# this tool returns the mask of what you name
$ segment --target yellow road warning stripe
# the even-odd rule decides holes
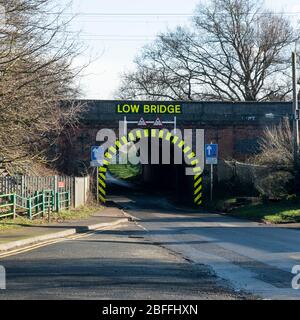
[[[178,143],[178,147],[181,148],[184,146],[184,141],[182,140]]]
[[[136,132],[136,136],[139,138],[141,138],[141,131],[139,130],[137,131]]]
[[[99,185],[99,192],[100,190],[102,194],[105,195],[106,195],[106,191],[101,187]]]
[[[130,141],[135,141],[135,138],[132,132],[130,132],[128,136]]]
[[[197,180],[194,184],[194,188],[196,188],[202,181],[201,177],[200,179]]]
[[[197,180],[201,175],[202,174],[198,174],[194,175],[194,180]]]
[[[99,179],[98,180],[98,181],[105,189],[106,185],[106,184],[103,180]]]
[[[106,201],[106,200],[103,196],[99,194],[99,198],[102,203],[105,203]]]
[[[190,159],[191,159],[195,157],[195,153],[193,152],[192,152],[187,156],[189,160]]]
[[[197,205],[201,205],[202,204],[202,200],[200,200],[197,204]]]
[[[198,194],[202,189],[202,185],[201,185],[194,191],[194,195]]]
[[[191,161],[191,165],[195,165],[199,163],[199,160],[198,159],[194,159],[196,160]]]
[[[128,142],[127,138],[125,137],[127,136],[122,136],[121,139],[124,144],[127,144]]]
[[[178,142],[179,137],[177,136],[173,136],[173,138],[172,143],[175,144],[176,144],[177,140]]]
[[[111,163],[107,160],[105,158],[103,161],[103,164],[107,166],[108,165]]]
[[[194,199],[194,203],[198,203],[196,202],[202,197],[202,193],[201,193]]]
[[[194,174],[195,173],[201,171],[201,168],[200,167],[196,167],[194,168],[193,169]]]
[[[106,176],[102,173],[99,173],[99,177],[100,177],[104,180],[106,180]]]
[[[119,140],[116,140],[115,144],[118,149],[120,149],[122,145],[121,144]]]
[[[117,151],[112,145],[109,149],[114,155]]]
[[[177,145],[178,148],[183,149],[183,153],[187,154],[186,157],[191,160],[191,165],[195,166],[198,165],[198,166],[193,168],[194,176],[194,192],[195,198],[194,202],[199,205],[202,203],[201,196],[202,198],[202,192],[200,192],[202,189],[202,176],[201,167],[197,164],[199,164],[199,159],[195,158],[196,156],[194,152],[192,151],[190,146],[183,147],[185,144],[184,140],[181,140],[179,136],[174,135],[167,131],[165,136],[165,131],[156,129],[145,129],[141,130],[137,130],[135,133],[137,138],[148,137],[150,133],[151,137],[156,137],[170,141],[171,138],[174,145],[179,141]],[[108,149],[111,153],[107,152],[105,153],[105,157],[108,158],[103,161],[104,166],[99,167],[99,174],[98,178],[99,184],[99,198],[104,204],[106,201],[105,197],[106,193],[106,182],[105,184],[107,168],[106,168],[110,163],[113,156],[117,151],[117,149],[121,147],[129,142],[126,136],[122,136],[121,138],[122,144],[118,139],[115,143],[116,148],[112,146]],[[134,135],[131,131],[128,136],[129,140],[132,141],[136,140]]]
[[[188,146],[183,149],[184,154],[185,154],[191,150],[192,149]]]
[[[112,159],[113,157],[110,153],[106,152],[105,154],[105,158]]]
[[[172,136],[172,135],[169,131],[166,135],[165,139],[168,141],[169,141]]]

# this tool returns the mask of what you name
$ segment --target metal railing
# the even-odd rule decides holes
[[[68,192],[60,192],[62,193],[57,193],[56,202],[57,200],[57,211],[68,209],[70,208],[70,193]]]
[[[70,195],[70,191],[64,192],[58,192],[56,193],[52,190],[46,190],[39,192],[35,192],[35,196],[22,197],[14,193],[8,194],[0,195],[0,218],[7,217],[12,217],[14,218],[19,215],[27,215],[28,218],[31,219],[38,216],[43,216],[50,210],[51,212],[56,211],[58,212],[62,210],[69,210],[71,206]],[[56,207],[55,204],[55,198],[56,200]]]
[[[15,218],[16,212],[16,195],[14,194],[7,194],[3,195],[0,195],[0,217],[6,217],[13,216],[13,218]],[[11,209],[8,212],[7,210],[6,212],[7,208]]]

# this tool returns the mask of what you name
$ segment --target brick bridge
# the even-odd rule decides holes
[[[278,124],[283,117],[291,117],[292,111],[292,103],[286,102],[210,102],[162,101],[130,101],[108,100],[81,100],[87,104],[87,111],[84,115],[77,129],[73,129],[65,135],[61,143],[61,147],[63,163],[66,173],[78,173],[89,166],[90,154],[90,146],[95,145],[96,133],[102,128],[109,128],[118,131],[119,123],[125,116],[128,121],[137,121],[142,117],[147,121],[153,121],[158,117],[163,121],[171,121],[175,115],[178,129],[196,128],[205,130],[205,143],[215,142],[219,144],[219,158],[243,160],[253,154],[257,148],[257,142],[265,127]],[[145,168],[143,177],[161,177],[161,170]],[[172,129],[174,125],[165,125],[167,129]],[[186,189],[190,183],[181,183]],[[129,124],[128,129],[132,128]]]

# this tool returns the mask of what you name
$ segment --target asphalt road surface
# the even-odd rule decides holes
[[[124,212],[134,218],[134,222],[129,222],[112,230],[95,232],[77,239],[64,241],[27,252],[1,259],[0,264],[6,268],[7,276],[7,290],[0,290],[0,299],[226,299],[281,298],[300,298],[299,291],[291,288],[291,269],[293,265],[300,264],[300,231],[274,228],[247,221],[185,209],[177,208],[159,194],[148,194],[114,181],[111,200],[124,208]]]
[[[5,266],[7,274],[7,290],[0,290],[0,299],[232,299],[242,297],[223,285],[218,278],[213,275],[207,266],[191,264],[180,256],[148,240],[145,231],[134,223],[128,223],[114,230],[97,232],[82,238],[61,242],[0,260],[0,264]]]
[[[117,189],[111,199],[122,206],[127,213],[133,217],[147,232],[147,238],[189,260],[196,265],[203,264],[211,269],[226,285],[230,285],[237,292],[246,292],[262,299],[300,299],[300,290],[292,289],[292,280],[296,275],[291,273],[293,266],[298,265],[300,271],[300,230],[272,226],[232,217],[176,207],[159,193],[146,195],[137,189],[127,190],[121,185],[114,184],[113,188]],[[300,283],[298,279],[296,283]]]

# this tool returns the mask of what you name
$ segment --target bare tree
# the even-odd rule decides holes
[[[51,146],[55,145],[59,136],[65,127],[75,124],[82,109],[81,104],[71,103],[66,106],[62,106],[61,101],[74,99],[79,93],[74,81],[80,70],[72,68],[72,61],[80,52],[76,42],[67,29],[69,22],[62,19],[62,11],[58,11],[56,7],[52,7],[52,0],[15,0],[13,1],[0,1],[1,5],[5,7],[6,15],[6,21],[0,28],[0,155],[4,162],[25,163],[32,161],[40,161],[45,162],[49,161],[48,152]]]
[[[146,46],[135,60],[136,70],[123,74],[122,83],[116,95],[121,98],[148,98],[165,99],[243,101],[283,100],[291,90],[289,71],[290,47],[299,37],[288,19],[282,15],[278,15],[266,10],[255,0],[211,0],[209,4],[201,4],[197,7],[191,28],[184,28],[180,27],[160,35],[153,43]]]

